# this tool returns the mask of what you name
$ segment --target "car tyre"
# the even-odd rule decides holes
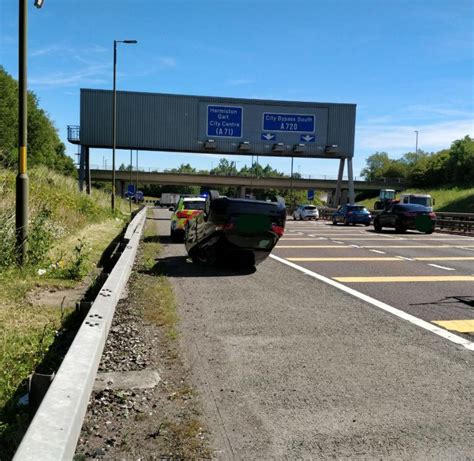
[[[345,226],[349,226],[349,220],[348,222],[347,218],[344,219],[344,224]]]
[[[374,228],[375,232],[381,232],[382,230],[382,226],[380,224],[378,220],[374,220]]]
[[[403,225],[400,220],[397,219],[395,223],[395,231],[398,233],[402,233],[406,232],[406,228]]]
[[[337,225],[337,222],[335,218],[332,219],[332,224],[335,225]]]

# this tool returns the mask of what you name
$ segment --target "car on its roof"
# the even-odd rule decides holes
[[[339,223],[343,223],[345,225],[354,224],[364,224],[365,226],[369,226],[371,221],[371,215],[365,206],[356,204],[345,204],[340,207],[332,216],[332,222],[335,226]]]
[[[206,198],[202,196],[185,196],[179,198],[176,208],[170,206],[169,210],[173,212],[171,219],[170,230],[171,240],[174,242],[182,242],[184,239],[185,228],[188,220],[203,212],[204,208],[205,208]]]
[[[394,228],[396,232],[402,233],[409,229],[417,230],[426,234],[430,234],[434,231],[436,223],[436,214],[427,207],[415,204],[404,204],[396,203],[391,205],[388,209],[383,211],[374,218],[374,228],[376,232],[381,232],[384,227]]]
[[[293,215],[293,219],[295,220],[299,219],[300,220],[312,219],[317,220],[319,219],[319,212],[316,206],[311,204],[304,204],[300,205],[294,210]]]
[[[220,197],[217,192],[211,191],[207,200],[204,212],[189,220],[186,227],[185,246],[189,255],[194,262],[207,265],[222,263],[240,267],[251,267],[263,261],[269,254],[283,234],[286,220],[286,208],[283,199],[279,197],[273,202],[255,200]]]

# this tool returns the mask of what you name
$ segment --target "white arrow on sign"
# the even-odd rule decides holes
[[[302,136],[301,139],[307,142],[308,142],[314,139],[314,136],[310,135],[304,135],[306,136]]]
[[[270,133],[266,133],[261,136],[267,140],[272,140],[275,136],[275,135]]]

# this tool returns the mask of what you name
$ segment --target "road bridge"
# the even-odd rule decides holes
[[[314,189],[330,191],[336,191],[338,181],[334,179],[275,177],[268,177],[262,178],[243,176],[232,176],[201,174],[185,174],[139,171],[133,173],[133,181],[137,181],[142,184],[151,184],[189,186],[222,187],[239,187],[241,197],[245,196],[246,188],[257,189],[292,189],[305,190]],[[392,183],[389,179],[378,181],[354,181],[354,189],[359,191],[376,190],[384,188],[403,189],[403,185],[394,179]],[[125,185],[130,181],[130,171],[116,171],[116,189],[122,196],[126,189]],[[112,181],[112,171],[101,169],[91,169],[91,181]],[[341,185],[343,201],[349,185],[347,180],[342,180]]]

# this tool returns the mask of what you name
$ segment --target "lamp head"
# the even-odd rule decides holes
[[[39,9],[40,8],[43,6],[44,0],[35,0],[34,2],[34,6]]]

